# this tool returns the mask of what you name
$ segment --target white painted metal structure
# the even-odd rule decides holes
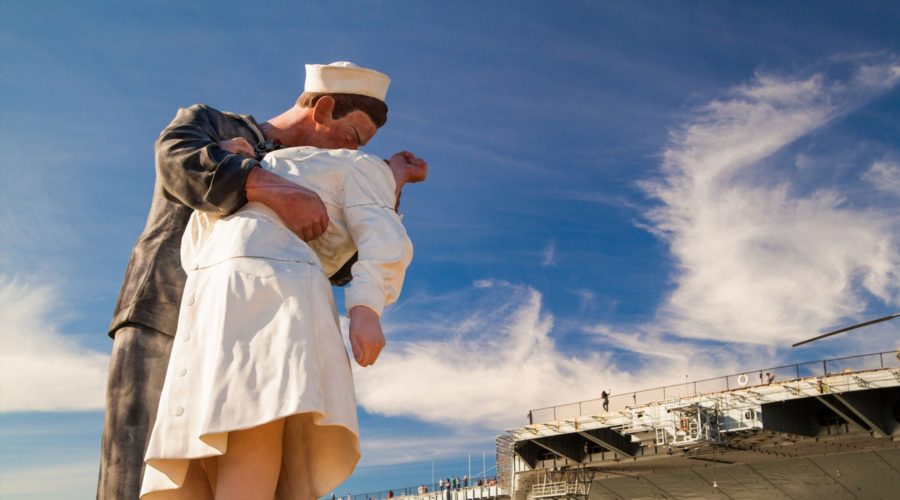
[[[898,498],[900,489],[900,359],[894,351],[821,362],[821,375],[786,377],[783,368],[774,382],[750,385],[760,379],[755,372],[714,379],[715,383],[731,388],[710,392],[669,390],[675,396],[639,403],[637,393],[627,395],[633,404],[616,405],[606,412],[582,403],[552,408],[554,415],[562,417],[509,430],[507,435],[498,439],[498,477],[508,482],[512,498],[587,498],[587,492],[572,490],[577,471],[591,470],[597,473],[591,498],[674,497],[716,497],[791,498],[827,495],[831,498]],[[793,365],[788,373],[801,374],[801,365]],[[554,471],[558,480],[547,481],[547,471]],[[571,412],[575,408],[592,410]],[[508,474],[499,469],[505,464]]]
[[[844,393],[868,389],[900,386],[900,368],[875,370],[787,381],[711,394],[704,394],[632,406],[619,411],[598,415],[588,415],[516,428],[509,431],[517,440],[604,428],[612,429],[622,434],[635,436],[638,442],[646,442],[644,433],[652,433],[654,444],[681,446],[699,442],[720,442],[720,434],[751,429],[762,429],[761,405],[803,398],[830,395],[842,402]],[[875,433],[885,434],[875,426]],[[856,413],[863,419],[867,416]]]

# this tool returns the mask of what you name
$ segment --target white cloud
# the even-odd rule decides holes
[[[895,162],[883,161],[877,161],[863,174],[863,179],[867,181],[876,189],[900,196],[900,164]]]
[[[582,310],[592,305],[596,300],[596,293],[591,290],[583,288],[576,289],[572,289],[571,292],[578,297],[579,303],[579,309]]]
[[[474,288],[464,307],[475,306],[466,314],[449,314],[445,307],[441,313],[453,318],[440,339],[423,341],[390,341],[375,366],[356,372],[359,402],[367,411],[390,416],[411,415],[430,422],[480,425],[496,428],[521,424],[527,409],[559,402],[594,397],[585,393],[585,387],[598,387],[601,379],[609,379],[614,368],[605,354],[588,354],[577,358],[560,352],[550,335],[554,317],[543,312],[540,292],[528,287],[499,283],[486,287],[479,281],[480,288]]]
[[[461,428],[502,429],[523,424],[528,410],[553,405],[597,398],[601,390],[612,388],[617,394],[669,384],[689,373],[693,380],[720,374],[729,367],[720,363],[713,349],[687,349],[687,341],[676,345],[659,338],[646,344],[633,332],[603,331],[609,342],[597,351],[563,352],[553,334],[554,317],[542,309],[542,295],[531,287],[481,279],[470,290],[450,298],[442,297],[429,303],[417,303],[416,311],[426,311],[432,321],[430,333],[425,341],[402,330],[427,322],[421,318],[387,324],[388,344],[375,366],[355,371],[358,401],[368,412],[391,416],[412,416],[422,420]],[[643,352],[651,362],[644,366],[617,366],[614,348]]]
[[[0,497],[7,499],[32,499],[91,498],[96,492],[98,464],[94,459],[87,461],[67,464],[37,465],[22,467],[13,464],[0,468]]]
[[[62,335],[52,317],[60,312],[61,304],[52,288],[47,286],[31,286],[0,277],[0,412],[25,411],[95,410],[103,408],[108,356],[82,348],[77,342]]]
[[[494,286],[498,283],[496,280],[483,279],[481,280],[476,280],[473,285],[476,288],[490,288]]]
[[[545,267],[556,266],[556,242],[551,240],[547,245],[544,250],[542,254],[541,266]]]
[[[900,80],[900,65],[896,60],[890,59],[886,62],[872,62],[885,57],[882,55],[874,55],[869,60],[860,65],[854,76],[853,83],[865,88],[876,90],[882,90],[895,86]]]
[[[643,185],[662,205],[648,213],[654,229],[666,241],[678,264],[674,290],[660,312],[665,329],[682,337],[783,344],[866,310],[869,293],[885,304],[897,304],[900,279],[900,252],[896,238],[899,217],[895,210],[854,209],[836,188],[798,196],[789,180],[774,185],[767,181],[762,160],[795,141],[860,106],[870,96],[897,83],[897,64],[861,66],[848,82],[832,81],[820,75],[795,80],[759,75],[751,83],[738,87],[729,98],[709,103],[675,135],[664,155],[663,180]],[[882,166],[871,175],[883,176],[891,171]]]

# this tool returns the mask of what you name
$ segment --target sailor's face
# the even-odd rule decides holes
[[[377,128],[367,114],[359,110],[355,110],[338,119],[329,119],[322,123],[319,132],[320,143],[315,146],[326,149],[349,149],[356,150],[369,142],[377,132]]]

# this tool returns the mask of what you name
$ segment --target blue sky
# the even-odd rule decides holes
[[[527,409],[595,397],[606,386],[617,392],[656,386],[687,375],[695,379],[802,360],[896,349],[900,324],[888,323],[795,350],[789,344],[834,327],[893,312],[900,307],[900,9],[896,2],[486,2],[338,1],[314,3],[136,2],[121,5],[90,2],[3,1],[0,5],[0,357],[0,493],[9,498],[82,498],[91,496],[96,476],[105,366],[111,344],[105,333],[131,247],[144,224],[153,182],[152,143],[179,107],[198,102],[267,119],[290,105],[303,86],[303,64],[348,60],[391,74],[389,122],[366,149],[383,156],[408,148],[431,162],[430,180],[405,192],[402,211],[417,252],[400,302],[384,317],[389,345],[376,366],[356,372],[364,459],[338,495],[428,482],[433,462],[438,475],[464,474],[470,453],[475,472],[493,454],[493,436],[522,422]]]

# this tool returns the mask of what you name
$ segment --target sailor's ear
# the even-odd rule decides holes
[[[324,124],[332,120],[333,113],[335,105],[335,101],[333,97],[328,95],[324,95],[317,100],[314,109],[313,117],[316,123]]]

